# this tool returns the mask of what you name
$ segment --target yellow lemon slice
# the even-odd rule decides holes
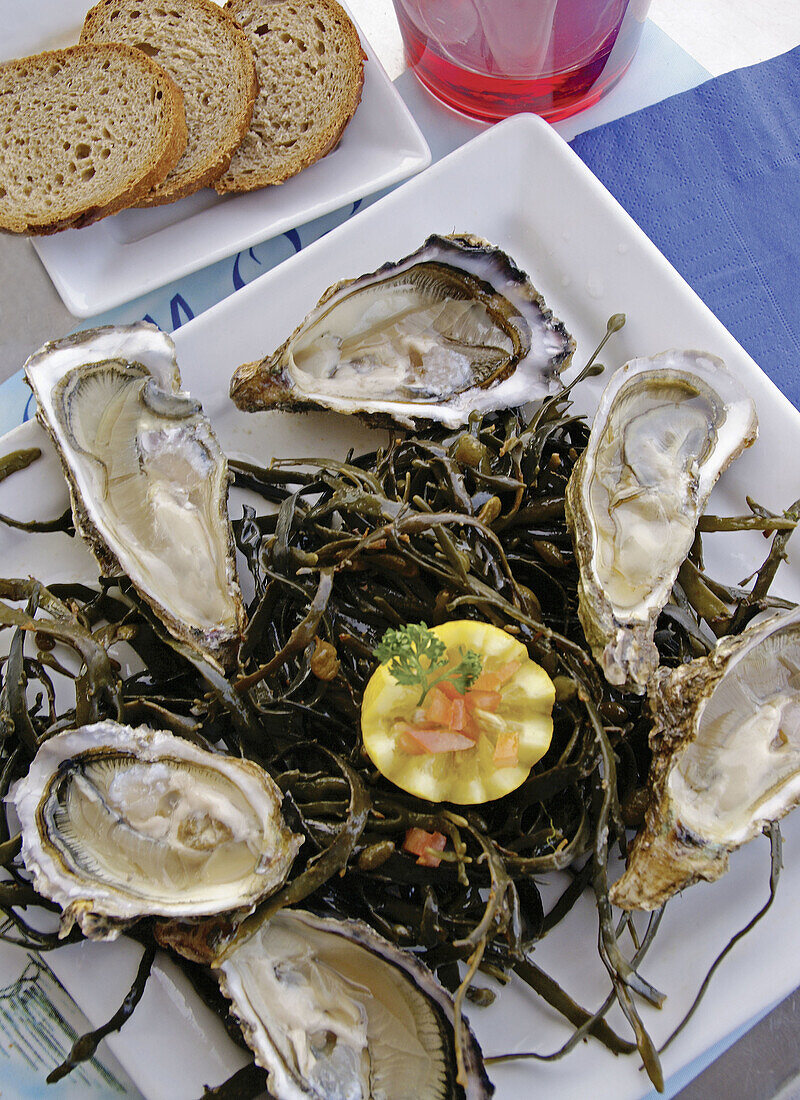
[[[426,800],[476,804],[500,798],[517,788],[527,778],[533,765],[547,752],[551,739],[555,687],[546,672],[529,658],[526,647],[503,629],[481,622],[461,620],[438,625],[430,631],[445,644],[447,658],[455,666],[469,649],[482,656],[481,677],[463,696],[450,685],[445,695],[433,687],[420,708],[421,685],[401,685],[393,678],[388,661],[377,669],[365,688],[361,712],[362,737],[369,757],[385,777],[404,790]]]

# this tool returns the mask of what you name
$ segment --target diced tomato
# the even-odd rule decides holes
[[[498,709],[502,701],[502,697],[500,692],[490,691],[482,691],[471,689],[467,692],[465,699],[467,708],[473,713],[477,709],[484,710],[494,714]]]
[[[480,729],[473,715],[467,710],[465,715],[464,724],[460,732],[476,741],[480,734]]]
[[[454,703],[437,686],[429,694],[425,709],[425,714],[427,719],[436,724],[449,727],[452,725],[451,718],[451,714]]]
[[[519,736],[517,731],[505,731],[498,738],[493,756],[493,761],[497,767],[516,766],[519,762]]]
[[[416,855],[421,855],[430,844],[434,834],[417,827],[412,827],[407,830],[403,845],[404,850]]]
[[[398,745],[402,751],[410,755],[417,755],[428,754],[428,750],[418,741],[410,736],[405,728],[400,728],[397,733],[397,741]]]
[[[446,837],[438,832],[428,832],[420,828],[414,827],[408,830],[403,845],[404,850],[418,856],[417,864],[422,866],[437,867],[442,860],[434,852],[443,851],[446,845]]]
[[[503,682],[496,672],[482,672],[478,677],[472,686],[471,690],[495,692],[499,690]]]
[[[433,841],[428,846],[428,850],[417,859],[417,864],[421,866],[436,868],[440,865],[441,859],[435,855],[435,851],[443,851],[446,844],[446,838],[440,834],[433,834]]]
[[[408,725],[402,729],[403,743],[408,739],[417,744],[423,752],[438,753],[453,751],[460,751],[474,747],[474,740],[463,734],[452,730]],[[420,749],[413,749],[416,754]]]
[[[465,699],[462,697],[452,701],[450,705],[451,709],[450,719],[448,723],[451,729],[458,731],[464,730],[466,720],[468,716]]]
[[[472,686],[472,690],[495,692],[499,691],[505,684],[509,682],[521,667],[521,662],[517,661],[503,664],[491,672],[483,671]]]

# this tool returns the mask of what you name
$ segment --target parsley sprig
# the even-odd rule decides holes
[[[428,693],[435,685],[444,681],[450,681],[461,694],[465,694],[481,673],[483,659],[477,652],[459,647],[461,661],[455,666],[448,664],[445,644],[431,632],[425,622],[410,624],[401,629],[388,629],[374,652],[381,663],[388,663],[390,673],[399,684],[412,686],[418,684],[422,691],[417,705],[421,705]]]

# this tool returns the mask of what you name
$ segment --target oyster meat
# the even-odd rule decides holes
[[[466,423],[471,410],[483,412],[522,404],[548,394],[572,356],[575,345],[561,322],[556,320],[528,279],[503,252],[478,238],[467,236],[431,236],[417,252],[362,277],[341,282],[328,289],[312,312],[271,357],[238,367],[231,382],[231,398],[245,412],[273,408],[325,408],[413,427],[417,421],[438,421],[452,428]]]
[[[236,573],[234,545],[227,512],[228,464],[198,403],[180,389],[180,378],[171,338],[151,324],[139,324],[90,330],[45,345],[26,362],[25,373],[38,402],[38,417],[54,440],[68,481],[76,528],[89,544],[105,576],[125,574],[174,636],[227,667],[234,662],[245,618]]]
[[[732,460],[757,438],[755,404],[721,360],[704,352],[671,350],[647,359],[635,359],[616,371],[603,392],[585,451],[576,464],[567,487],[566,511],[579,568],[579,615],[587,640],[609,683],[641,694],[660,662],[653,639],[657,618],[668,600],[679,569],[691,548],[698,520],[717,478]]]
[[[62,907],[61,935],[65,935],[75,921],[92,938],[113,939],[132,922],[144,916],[194,917],[250,908],[284,882],[302,840],[284,824],[281,812],[282,794],[270,776],[253,762],[207,751],[167,732],[125,726],[107,721],[56,734],[41,744],[27,775],[11,791],[21,826],[23,859],[38,892]]]
[[[222,990],[229,999],[258,1064],[268,1071],[268,1090],[279,1100],[452,1100],[459,1096],[474,1100],[491,1097],[493,1089],[484,1072],[480,1048],[465,1022],[462,1030],[467,1084],[463,1093],[456,1083],[452,1000],[428,970],[412,955],[394,946],[360,921],[323,918],[298,909],[283,909],[267,920],[256,920],[255,930],[242,930],[217,963]]]
[[[661,668],[648,689],[648,704],[653,720],[650,742],[654,753],[649,781],[650,797],[644,826],[633,842],[625,873],[611,889],[611,901],[623,908],[657,909],[676,892],[700,880],[714,881],[728,869],[729,853],[756,836],[766,824],[780,819],[800,801],[800,608],[771,615],[739,634],[721,639],[712,654],[672,670]]]

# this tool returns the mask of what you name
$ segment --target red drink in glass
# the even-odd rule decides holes
[[[554,122],[596,103],[622,77],[636,52],[650,0],[393,0],[409,63],[422,83],[445,103],[476,118],[493,122],[519,112],[535,112]]]

